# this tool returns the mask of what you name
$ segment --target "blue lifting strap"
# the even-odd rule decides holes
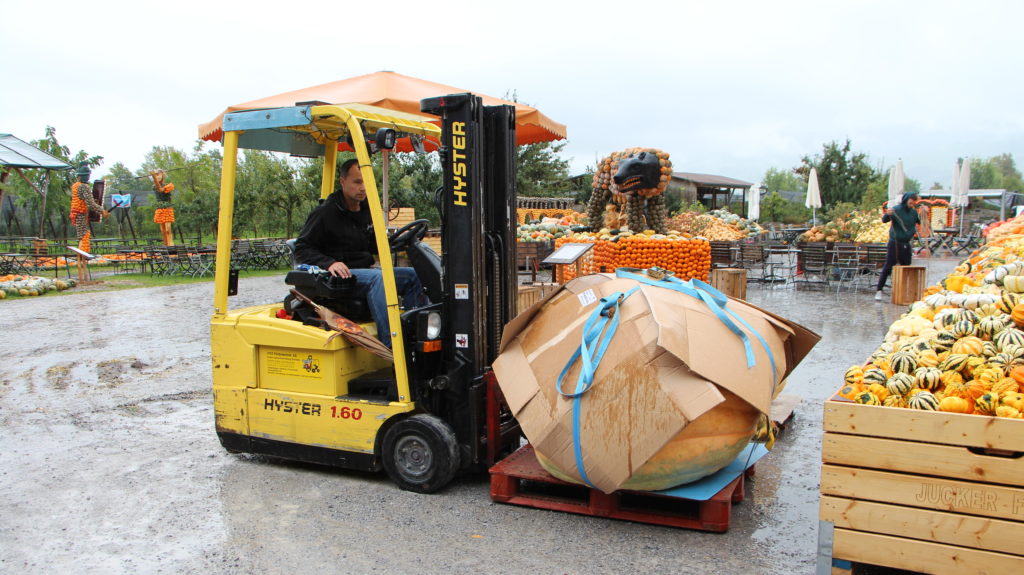
[[[582,480],[588,485],[593,487],[585,471],[580,438],[581,396],[593,386],[594,375],[606,350],[612,339],[619,323],[619,308],[623,301],[638,290],[639,285],[626,292],[616,292],[601,299],[597,307],[584,324],[581,344],[569,359],[556,381],[556,389],[562,396],[573,399],[573,414],[572,418],[574,453],[577,468]],[[581,358],[581,369],[574,392],[565,392],[562,387],[562,381],[578,358]]]

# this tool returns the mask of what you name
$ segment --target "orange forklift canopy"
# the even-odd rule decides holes
[[[209,141],[219,141],[223,138],[222,123],[224,114],[242,110],[293,106],[300,102],[317,101],[332,104],[362,103],[411,114],[424,115],[420,110],[420,99],[470,91],[459,88],[419,79],[388,71],[374,73],[279,94],[231,106],[211,121],[199,126],[199,138]],[[513,104],[516,109],[516,139],[518,145],[563,139],[566,137],[566,126],[552,120],[533,107],[484,95],[476,94],[481,96],[485,105]],[[397,151],[410,151],[399,145]]]

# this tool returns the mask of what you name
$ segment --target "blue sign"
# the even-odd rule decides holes
[[[132,194],[111,194],[110,198],[111,204],[111,209],[116,208],[126,208],[131,207],[132,198]]]

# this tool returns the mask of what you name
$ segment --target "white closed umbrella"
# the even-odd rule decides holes
[[[747,217],[749,220],[756,221],[759,219],[760,211],[760,183],[750,187],[747,193],[748,197],[747,198],[748,208]]]
[[[816,224],[816,209],[822,207],[820,192],[816,168],[812,167],[808,179],[808,185],[805,202],[805,206],[812,209],[812,224]]]
[[[959,205],[960,197],[959,188],[960,190],[960,171],[959,162],[955,162],[951,181],[949,207],[955,207]]]
[[[905,185],[905,178],[902,160],[898,160],[895,166],[890,170],[888,186],[888,203],[887,207],[893,207],[900,202],[904,193]]]
[[[965,158],[958,174],[958,182],[959,200],[957,205],[960,209],[958,216],[960,223],[960,231],[962,236],[963,230],[963,217],[969,202],[970,181],[971,171],[969,158]]]

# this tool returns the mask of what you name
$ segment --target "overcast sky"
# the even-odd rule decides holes
[[[0,130],[27,140],[42,138],[49,124],[64,145],[106,157],[97,176],[118,161],[135,170],[153,145],[192,149],[199,125],[233,104],[383,69],[500,97],[511,92],[569,128],[566,156],[577,173],[612,151],[635,146],[658,147],[670,153],[675,170],[716,174],[757,182],[769,168],[792,169],[803,155],[819,154],[825,142],[850,138],[856,151],[867,153],[873,166],[888,167],[902,157],[907,175],[929,188],[936,180],[947,186],[955,159],[1012,153],[1020,169],[1024,150],[1024,1],[930,1],[570,2],[519,0],[510,3],[445,1],[317,2],[220,1],[126,2],[110,0],[37,2],[5,0],[0,11]]]

